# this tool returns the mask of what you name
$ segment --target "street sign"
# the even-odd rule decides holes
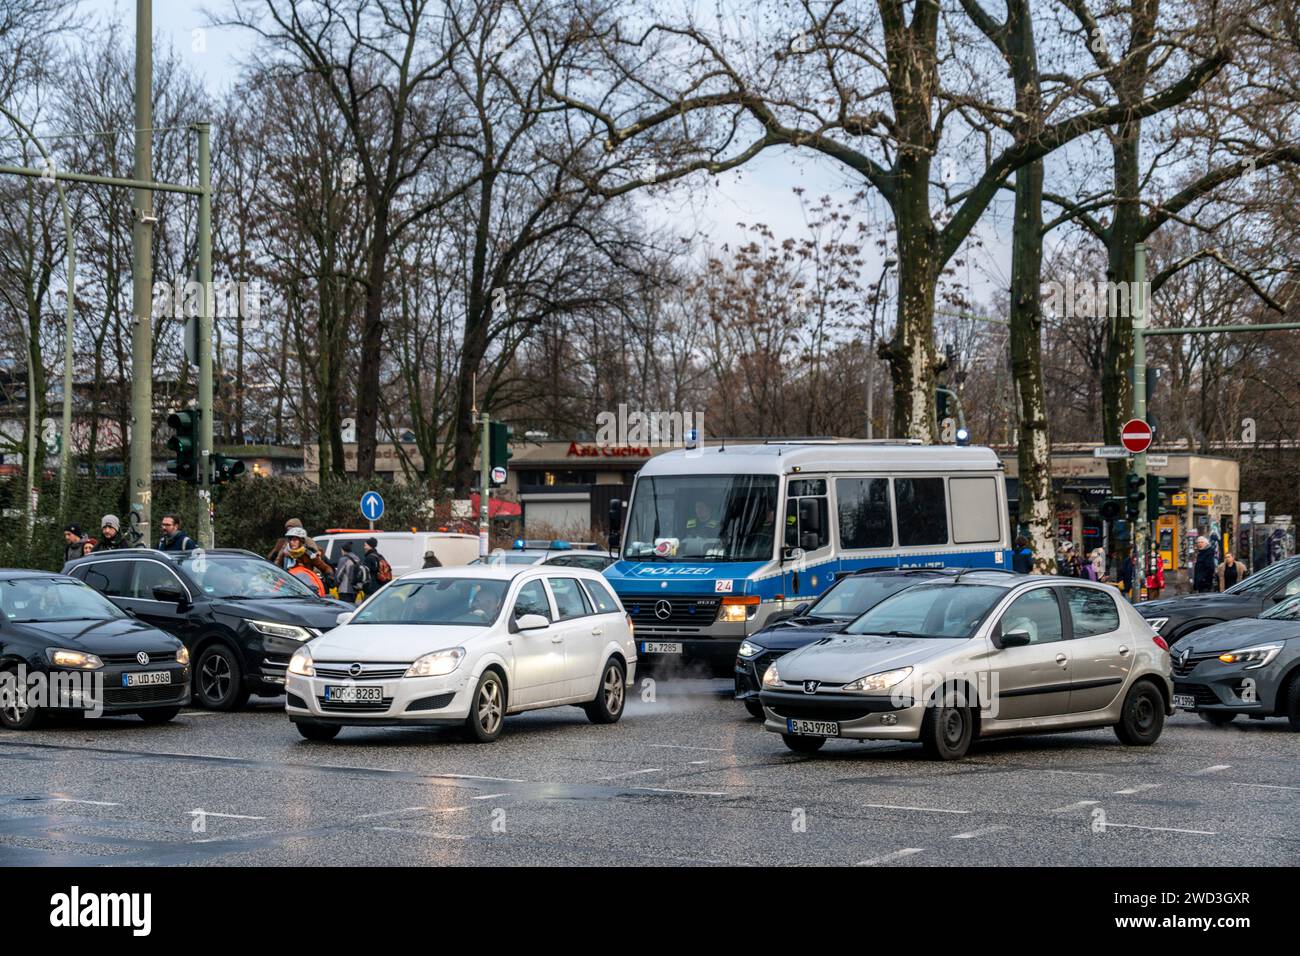
[[[491,479],[494,484],[503,484],[506,480],[507,474],[506,467],[498,466],[492,469],[491,474]]]
[[[1129,457],[1129,453],[1123,446],[1101,446],[1093,449],[1094,458],[1109,459],[1121,459]]]
[[[1147,454],[1147,462],[1148,468],[1163,468],[1168,466],[1169,462],[1168,455],[1161,455]]]
[[[1176,507],[1186,507],[1188,498],[1187,493],[1176,493],[1171,496],[1171,504]]]
[[[1121,442],[1127,451],[1134,454],[1140,454],[1146,452],[1152,441],[1152,429],[1148,423],[1140,419],[1130,419],[1123,427],[1121,434]]]
[[[360,509],[363,517],[372,522],[382,517],[385,509],[384,501],[381,495],[374,491],[366,491],[360,498]]]

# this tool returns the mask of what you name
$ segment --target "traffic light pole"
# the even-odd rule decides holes
[[[480,442],[481,458],[479,540],[479,552],[481,557],[486,557],[489,550],[490,527],[489,510],[490,484],[490,421],[487,413],[482,413],[481,418],[481,438]]]
[[[1146,283],[1146,244],[1138,243],[1135,249],[1135,273],[1136,305],[1133,318],[1133,383],[1132,412],[1135,419],[1146,422],[1146,359],[1145,330],[1148,310]],[[1145,483],[1147,479],[1147,454],[1143,452],[1134,456],[1133,471],[1139,480],[1139,486],[1143,491],[1137,504],[1137,519],[1134,523],[1132,537],[1134,572],[1133,588],[1128,598],[1132,601],[1140,594],[1148,572],[1149,558],[1147,553],[1148,531],[1147,496],[1145,492]]]
[[[193,126],[198,135],[198,172],[200,189],[198,219],[198,276],[201,303],[197,323],[197,348],[199,368],[198,398],[199,418],[198,533],[199,547],[214,548],[212,497],[214,424],[213,419],[213,366],[212,339],[213,306],[211,240],[211,203],[210,126],[205,122]]]
[[[137,187],[132,234],[132,307],[131,428],[129,462],[129,504],[132,531],[141,535],[146,546],[153,544],[150,536],[153,456],[152,375],[152,261],[153,217],[152,190]],[[133,179],[142,182],[152,181],[152,0],[136,0],[135,74],[135,115]]]

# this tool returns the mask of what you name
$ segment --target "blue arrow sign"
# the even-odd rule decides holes
[[[385,508],[384,500],[380,494],[374,491],[366,491],[360,498],[360,509],[363,516],[370,521],[378,520],[383,515]]]

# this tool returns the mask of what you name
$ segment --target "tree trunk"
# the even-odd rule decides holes
[[[1140,182],[1140,121],[1134,120],[1118,127],[1113,148],[1115,205],[1115,217],[1107,238],[1108,266],[1106,279],[1131,290],[1135,275],[1135,249],[1141,235],[1143,217],[1139,200]],[[1132,308],[1134,304],[1130,295],[1128,309],[1116,309],[1119,314],[1107,316],[1106,359],[1102,383],[1103,431],[1105,444],[1118,445],[1123,422],[1127,420],[1132,406],[1132,389],[1127,376],[1133,360]],[[1112,493],[1118,496],[1124,494],[1124,478],[1128,465],[1125,459],[1113,459],[1108,464]],[[1099,295],[1098,305],[1109,301],[1106,295]]]
[[[390,245],[389,226],[389,204],[385,198],[375,204],[374,229],[369,256],[357,395],[357,473],[359,477],[370,477],[374,475],[377,453],[378,410],[383,334],[383,310],[386,276],[386,263]]]

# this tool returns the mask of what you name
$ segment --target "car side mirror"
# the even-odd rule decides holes
[[[800,562],[806,554],[802,548],[794,547],[785,549],[783,553],[783,561]]]
[[[153,598],[157,601],[177,604],[178,610],[182,610],[188,607],[188,601],[185,594],[180,589],[166,586],[157,586],[152,589]]]
[[[514,630],[519,631],[526,631],[547,628],[550,624],[548,618],[543,615],[530,613],[531,614],[525,614],[515,619],[514,624]]]
[[[342,626],[347,624],[354,618],[354,612],[348,611],[338,613],[336,620],[336,626]]]
[[[1032,643],[1031,635],[1025,630],[1013,630],[1002,634],[994,643],[1001,649],[1016,647],[1026,646]]]
[[[794,608],[791,616],[797,618],[806,614],[811,607],[811,602],[802,602]]]

